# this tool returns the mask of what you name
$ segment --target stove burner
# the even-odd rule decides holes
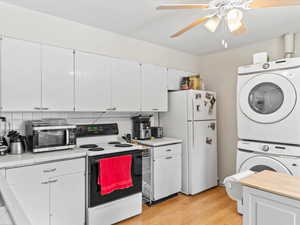
[[[115,147],[132,147],[134,145],[128,144],[116,144]]]
[[[108,144],[113,144],[114,145],[121,144],[121,142],[117,141],[111,141],[113,142],[108,142]]]
[[[83,148],[95,148],[99,146],[95,144],[84,144],[86,145],[81,145],[78,147]]]
[[[90,148],[89,151],[103,151],[105,149],[101,147],[96,147],[94,148]]]

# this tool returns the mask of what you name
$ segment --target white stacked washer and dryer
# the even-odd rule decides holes
[[[259,172],[265,170],[271,170],[296,176],[300,176],[300,78],[300,58],[290,58],[273,62],[240,67],[238,71],[237,104],[238,135],[239,139],[237,154],[237,165],[236,172],[239,173],[250,170],[255,172]],[[238,208],[239,213],[243,213],[242,201],[239,201]]]

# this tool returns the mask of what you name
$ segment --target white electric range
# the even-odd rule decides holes
[[[113,224],[142,213],[142,153],[145,148],[141,146],[128,144],[119,137],[118,124],[88,124],[86,125],[77,125],[77,137],[78,135],[77,144],[80,148],[87,150],[87,174],[86,179],[87,219],[88,225],[104,225]],[[128,188],[116,190],[108,194],[101,194],[101,187],[98,183],[99,173],[99,164],[101,159],[126,155],[131,155],[132,157],[131,168],[132,186]]]

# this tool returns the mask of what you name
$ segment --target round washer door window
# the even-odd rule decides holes
[[[240,167],[239,172],[242,172],[247,170],[251,170],[255,172],[260,172],[266,170],[283,173],[291,175],[293,175],[288,168],[283,165],[282,163],[277,160],[270,157],[259,156],[255,156],[248,159],[245,162],[244,161]]]
[[[284,119],[291,113],[295,106],[296,102],[296,92],[294,87],[289,80],[284,77],[280,75],[274,74],[263,74],[255,77],[248,81],[241,90],[240,97],[240,107],[242,111],[247,117],[256,122],[261,123],[274,123]]]

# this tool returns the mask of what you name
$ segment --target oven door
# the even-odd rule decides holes
[[[92,156],[88,157],[88,164],[89,170],[88,181],[89,183],[88,188],[89,194],[88,192],[89,198],[89,208],[93,207],[125,197],[137,193],[142,192],[142,151],[137,150],[131,151],[121,152],[96,156]],[[113,191],[111,194],[101,195],[101,187],[97,184],[99,171],[98,172],[99,165],[98,167],[99,160],[103,158],[107,158],[117,156],[128,155],[132,155],[132,160],[131,173],[133,184],[133,186],[129,188]]]

